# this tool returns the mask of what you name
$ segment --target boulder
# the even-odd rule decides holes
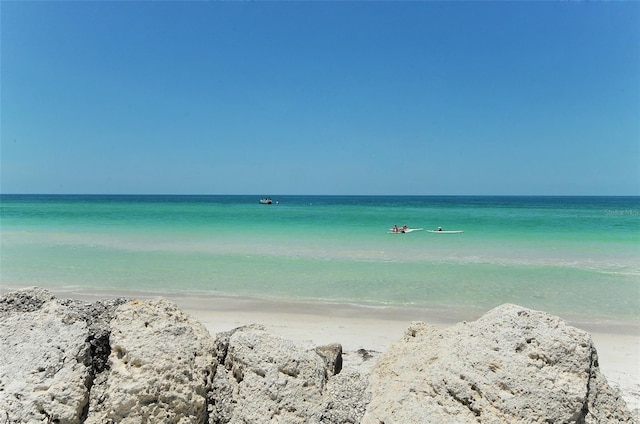
[[[217,363],[215,344],[205,327],[183,312],[173,303],[163,299],[152,299],[144,301],[130,301],[118,307],[111,322],[110,353],[105,371],[98,376],[91,392],[87,423],[139,423],[143,422],[196,423],[206,422],[208,415],[208,393]]]
[[[368,399],[366,392],[368,372],[380,353],[374,352],[343,352],[340,344],[314,347],[284,339],[266,330],[263,326],[254,324],[219,334],[216,340],[219,364],[210,394],[212,409],[208,423],[256,423],[261,422],[284,423],[359,423],[364,413]]]
[[[597,353],[589,334],[566,324],[563,320],[545,313],[507,304],[494,309],[475,322],[461,323],[442,331],[423,323],[413,323],[400,341],[393,345],[371,371],[369,389],[371,400],[361,423],[440,423],[445,422],[468,423],[606,423],[633,422],[632,418],[618,391],[610,387],[599,370]]]
[[[633,422],[619,392],[608,385],[598,366],[598,357],[590,336],[556,317],[510,304],[496,308],[475,322],[461,323],[442,331],[421,322],[412,323],[405,335],[384,354],[371,351],[343,352],[340,343],[318,347],[285,339],[256,324],[210,336],[205,327],[165,299],[136,300],[118,299],[90,303],[58,299],[44,289],[28,289],[0,297],[0,422],[15,423],[47,422],[68,423],[256,423],[445,423],[606,423]]]
[[[356,352],[348,351],[343,353],[341,357],[342,367],[339,373],[329,378],[326,388],[324,412],[321,418],[321,424],[353,424],[360,423],[370,400],[370,395],[367,391],[369,374],[371,369],[380,357],[382,353],[360,349]]]
[[[36,288],[11,293],[0,298],[0,418],[6,422],[42,422],[79,423],[85,418],[91,388],[96,372],[104,367],[108,353],[108,323],[114,310],[123,300],[116,300],[88,305],[78,301],[58,300],[48,291]]]
[[[272,334],[260,325],[251,325],[218,335],[219,351],[224,352],[213,383],[212,397],[214,408],[209,423],[222,423],[270,422],[279,423],[320,423],[327,403],[327,384],[329,377],[335,374],[337,360],[336,354],[341,352],[341,345],[319,349],[320,355],[316,349],[308,349],[301,345]]]

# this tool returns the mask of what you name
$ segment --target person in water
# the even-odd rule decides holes
[[[392,232],[396,233],[399,232],[399,229],[397,225],[394,225],[394,227],[392,231]]]

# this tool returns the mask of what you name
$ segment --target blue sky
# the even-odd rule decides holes
[[[2,1],[1,6],[1,192],[12,193],[287,194],[451,194],[640,195],[640,2],[16,2]]]

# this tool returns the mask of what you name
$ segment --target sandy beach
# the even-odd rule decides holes
[[[203,298],[173,297],[174,302],[205,325],[212,335],[241,326],[255,323],[264,325],[267,329],[288,339],[308,343],[310,347],[332,343],[340,343],[346,352],[362,349],[384,352],[397,340],[401,338],[411,321],[423,321],[443,329],[463,320],[472,321],[483,315],[477,311],[454,314],[444,311],[404,308],[369,308],[355,305],[282,302],[240,298]],[[600,368],[611,385],[620,389],[631,411],[638,417],[640,410],[640,323],[602,322],[569,322],[570,324],[587,331],[591,334],[598,352]]]
[[[385,352],[393,343],[401,338],[412,321],[423,321],[439,328],[446,328],[459,322],[476,320],[487,311],[473,310],[454,313],[448,310],[439,310],[403,307],[369,307],[358,305],[327,303],[312,303],[256,299],[239,297],[163,295],[204,325],[212,336],[248,324],[260,324],[270,331],[283,337],[312,347],[334,343],[340,343],[346,353],[364,349],[370,351]],[[569,324],[589,332],[593,339],[598,353],[600,369],[612,386],[620,389],[627,404],[636,417],[640,417],[640,323],[632,322],[586,321],[569,321]],[[90,293],[54,292],[59,298],[74,298],[90,302],[114,297],[143,298],[160,297],[146,293],[118,293],[102,291]],[[2,293],[11,292],[4,287]]]

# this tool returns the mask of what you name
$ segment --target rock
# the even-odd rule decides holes
[[[161,299],[143,301],[131,301],[119,306],[111,323],[110,353],[105,371],[97,377],[91,392],[90,404],[86,423],[130,423],[151,422],[196,423],[206,422],[208,415],[207,397],[217,363],[215,344],[205,327],[181,311],[174,303]]]
[[[342,361],[342,345],[335,343],[329,345],[317,347],[315,348],[315,352],[322,357],[325,363],[329,376],[335,375],[339,374],[342,369],[343,364]]]
[[[589,335],[550,315],[509,304],[495,309],[473,323],[462,323],[442,331],[423,323],[412,323],[404,337],[384,354],[373,351],[342,352],[341,344],[314,347],[281,338],[254,324],[211,337],[205,328],[170,302],[162,299],[139,301],[120,299],[90,303],[57,299],[45,289],[28,289],[0,297],[0,422],[15,423],[47,422],[68,423],[246,423],[419,423],[444,422],[467,423],[604,423],[633,422],[618,390],[612,389],[599,371],[597,353]]]
[[[368,376],[372,367],[381,354],[373,351],[366,351],[366,355],[359,351],[357,352],[345,352],[342,356],[342,368],[340,373],[329,378],[326,388],[324,412],[321,418],[321,424],[331,424],[360,423],[370,399],[370,395],[367,391],[369,381]]]
[[[256,423],[260,422],[291,423],[358,423],[364,413],[367,401],[366,393],[368,364],[364,369],[361,365],[365,362],[357,355],[352,355],[343,363],[342,345],[336,344],[309,349],[302,345],[272,334],[259,325],[252,325],[219,334],[217,340],[218,352],[223,354],[213,384],[211,395],[213,409],[208,423]]]
[[[219,337],[227,344],[226,355],[217,371],[213,385],[212,398],[216,400],[214,410],[209,423],[275,422],[292,423],[319,422],[323,411],[323,395],[327,381],[327,368],[322,357],[312,350],[305,349],[291,341],[283,339],[268,332],[261,326],[253,325],[239,328],[227,334],[223,334]]]
[[[96,372],[105,363],[104,342],[108,337],[107,321],[119,301],[98,302],[91,307],[76,301],[59,301],[48,291],[41,289],[29,289],[8,294],[0,299],[0,418],[10,422],[43,422],[78,423],[83,419],[88,405],[89,393]]]
[[[34,312],[40,310],[45,303],[55,300],[55,296],[47,290],[38,287],[34,287],[6,294],[0,298],[0,316],[3,317],[23,312]]]
[[[633,421],[619,393],[610,387],[599,370],[596,350],[588,333],[568,325],[558,317],[512,305],[504,305],[494,309],[475,322],[458,324],[448,329],[440,330],[423,323],[412,323],[402,340],[393,345],[374,368],[370,376],[370,401],[362,423],[440,423],[445,422],[468,423],[616,423]]]

